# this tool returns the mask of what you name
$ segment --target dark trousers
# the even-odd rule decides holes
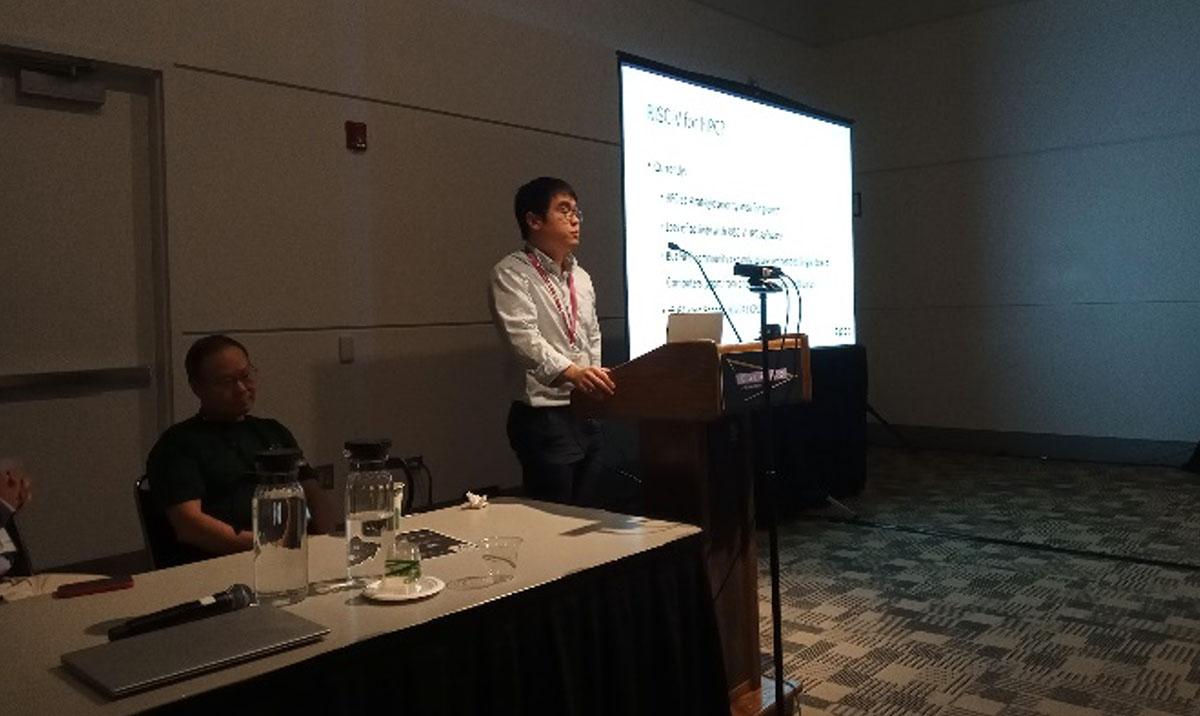
[[[602,506],[600,449],[601,445],[601,430],[598,421],[577,419],[567,407],[533,407],[521,402],[514,402],[508,412],[507,431],[510,445],[516,453],[522,468],[524,493],[530,498],[575,505],[594,507]]]

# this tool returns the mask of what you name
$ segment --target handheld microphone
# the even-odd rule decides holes
[[[247,585],[239,583],[213,595],[144,615],[131,618],[109,629],[108,634],[109,641],[114,641],[139,634],[237,610],[247,607],[254,601],[254,593]]]
[[[701,263],[693,254],[676,243],[672,241],[667,244],[669,249],[681,252],[693,260],[697,265],[708,288],[716,300],[719,307],[725,319],[733,330],[735,336],[739,343],[742,342],[741,336],[729,315],[720,298],[712,282],[707,275]]]
[[[735,263],[733,273],[736,275],[754,279],[766,280],[778,278],[785,275],[782,269],[774,266],[753,264]]]

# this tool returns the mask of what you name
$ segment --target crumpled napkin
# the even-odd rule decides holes
[[[486,495],[479,495],[468,491],[466,494],[466,503],[463,507],[466,509],[482,509],[488,506],[488,499]]]
[[[38,591],[31,578],[19,578],[15,579],[6,579],[0,580],[0,603],[14,601],[38,595]]]

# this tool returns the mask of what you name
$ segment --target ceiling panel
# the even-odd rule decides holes
[[[737,17],[815,46],[826,45],[973,13],[1004,5],[1038,0],[694,0],[696,2],[728,15]]]

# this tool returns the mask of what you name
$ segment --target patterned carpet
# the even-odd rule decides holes
[[[781,528],[785,673],[801,685],[803,714],[993,716],[1200,715],[1200,476],[1176,470],[872,449],[866,492],[849,503],[861,520],[885,526],[813,518],[793,520]],[[764,652],[771,650],[770,596],[764,536],[760,540],[760,610]],[[764,653],[764,667],[770,672],[770,653]]]

